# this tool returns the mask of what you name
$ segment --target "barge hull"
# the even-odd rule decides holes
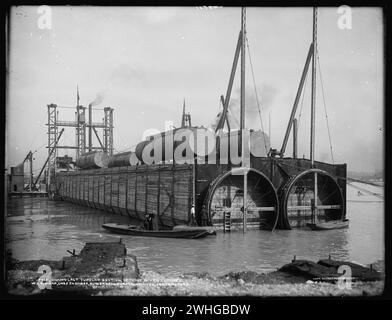
[[[109,212],[143,220],[146,214],[157,214],[159,224],[166,226],[171,226],[188,223],[192,197],[192,166],[186,165],[147,165],[110,168],[95,170],[83,170],[75,172],[59,173],[56,178],[57,193],[63,200],[86,206],[104,210]]]
[[[204,225],[201,212],[202,206],[206,205],[208,212],[208,224],[218,228],[225,228],[226,217],[220,206],[227,198],[222,191],[229,181],[232,185],[231,190],[232,198],[230,218],[231,228],[240,228],[242,223],[240,207],[236,208],[236,204],[241,204],[241,185],[237,183],[238,177],[229,176],[221,181],[222,177],[226,175],[237,166],[226,164],[205,164],[197,163],[194,169],[192,164],[160,164],[129,166],[76,171],[72,172],[61,172],[56,175],[55,193],[64,200],[140,220],[144,220],[146,214],[157,214],[159,226],[167,227],[190,223],[190,211],[195,196],[196,221],[198,225]],[[306,211],[300,216],[291,214],[287,207],[292,205],[294,190],[298,186],[291,181],[305,172],[311,170],[312,166],[308,159],[287,158],[279,159],[267,157],[251,157],[251,167],[254,172],[249,177],[249,199],[253,198],[255,207],[262,211],[261,215],[258,211],[251,212],[247,220],[249,227],[264,229],[289,229],[310,222]],[[315,161],[314,167],[324,173],[323,179],[329,179],[331,194],[340,195],[338,200],[323,204],[338,207],[320,213],[320,219],[328,212],[330,219],[344,219],[346,212],[346,164],[330,164]],[[319,192],[329,188],[323,184]],[[328,195],[324,198],[334,199]]]

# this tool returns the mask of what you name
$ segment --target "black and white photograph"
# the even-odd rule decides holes
[[[255,7],[227,6],[179,6],[17,5],[9,7],[6,17],[6,50],[4,196],[4,283],[6,294],[10,298],[90,297],[289,297],[381,297],[386,287],[385,208],[384,198],[385,164],[385,15],[382,7],[342,6]],[[161,307],[156,303],[139,305],[140,315],[218,314],[247,315],[253,306],[232,299],[228,304],[210,307],[190,303],[187,308]]]

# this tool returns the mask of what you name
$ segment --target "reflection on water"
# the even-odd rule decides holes
[[[172,274],[207,271],[219,275],[229,271],[252,270],[260,272],[275,269],[290,261],[293,257],[316,260],[322,258],[327,258],[329,254],[335,259],[345,259],[362,263],[370,263],[384,258],[383,221],[383,203],[356,203],[348,202],[348,217],[350,221],[349,229],[325,231],[287,230],[266,231],[252,230],[244,234],[240,232],[225,233],[219,232],[216,237],[209,237],[197,240],[179,239],[166,239],[113,235],[100,228],[102,224],[110,222],[129,223],[128,218],[97,210],[63,202],[50,201],[45,198],[13,198],[8,202],[7,219],[7,248],[11,249],[14,257],[21,260],[38,259],[59,259],[67,255],[66,249],[80,251],[86,242],[103,241],[115,241],[122,238],[129,252],[137,256],[141,270],[152,270]]]

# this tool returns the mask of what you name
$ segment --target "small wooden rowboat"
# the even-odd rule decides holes
[[[216,232],[214,227],[210,226],[196,226],[180,225],[176,225],[178,226],[174,226],[173,229],[175,231],[193,230],[197,230],[206,231],[211,235],[216,235]]]
[[[317,230],[319,231],[324,230],[328,230],[339,229],[348,228],[349,224],[349,220],[347,219],[343,219],[345,220],[337,220],[319,223],[307,223],[307,226],[312,230]]]
[[[137,236],[151,237],[172,238],[199,239],[207,236],[213,234],[210,230],[199,227],[193,228],[190,227],[185,229],[161,230],[147,230],[135,225],[128,225],[113,223],[102,224],[103,228],[109,231],[114,233]]]

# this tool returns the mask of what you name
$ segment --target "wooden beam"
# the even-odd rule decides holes
[[[248,208],[248,211],[276,211],[276,208],[274,207],[252,207]]]
[[[95,128],[94,126],[93,129],[93,130],[101,147],[104,152],[106,152],[106,150],[101,141],[98,135],[98,133]]]
[[[314,207],[317,209],[340,209],[343,207],[340,205],[318,205]],[[312,207],[310,205],[308,206],[304,205],[306,206],[289,206],[288,205],[287,210],[311,210]]]
[[[228,88],[227,89],[226,96],[224,100],[224,105],[223,110],[216,129],[215,132],[223,128],[226,115],[229,104],[231,93],[235,75],[236,70],[240,52],[241,51],[242,37],[242,32],[240,31],[237,42],[237,46],[236,49],[233,63],[229,80]]]
[[[301,77],[300,82],[294,102],[292,110],[284,138],[281,149],[279,153],[280,157],[283,157],[285,152],[288,140],[291,130],[294,118],[296,114],[297,109],[300,99],[304,84],[310,63],[311,59],[313,55],[313,43],[312,43],[309,48],[308,53]]]

